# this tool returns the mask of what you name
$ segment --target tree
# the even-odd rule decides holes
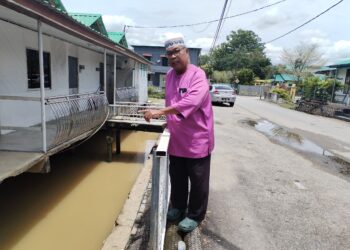
[[[251,69],[243,68],[238,73],[238,75],[239,83],[244,85],[248,85],[253,83],[254,79],[254,73]]]
[[[208,55],[201,55],[199,58],[199,65],[205,72],[207,76],[207,77],[211,78],[213,77],[213,73],[214,71],[211,63],[210,62],[210,56]]]
[[[311,66],[322,64],[322,55],[319,51],[317,44],[309,44],[301,43],[294,48],[290,50],[284,49],[282,53],[281,58],[294,75],[297,77],[298,83],[300,83],[302,78],[307,74]]]
[[[222,83],[228,83],[232,82],[233,75],[232,72],[228,71],[213,71],[212,78],[215,82]]]
[[[236,31],[232,31],[227,37],[226,41],[213,50],[212,54],[211,63],[214,70],[223,71],[231,71],[237,74],[239,70],[244,69],[249,69],[253,71],[254,75],[262,79],[265,79],[268,72],[268,68],[271,64],[270,59],[266,57],[265,53],[264,51],[265,47],[261,40],[253,31],[245,30],[241,30]]]

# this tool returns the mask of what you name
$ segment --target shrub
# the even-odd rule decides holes
[[[288,102],[291,102],[291,97],[289,93],[290,92],[284,89],[278,88],[276,88],[272,90],[272,93],[275,93],[279,95],[279,97]]]
[[[164,90],[153,86],[148,86],[148,97],[152,98],[163,99],[165,98],[165,94]]]
[[[329,79],[323,80],[318,77],[312,76],[304,79],[302,83],[299,87],[299,89],[301,89],[303,94],[302,94],[304,98],[309,99],[315,99],[330,100],[333,90],[333,85],[334,87],[334,92],[340,89],[341,89],[341,83],[338,81],[333,80],[335,79]]]
[[[254,72],[250,69],[246,68],[242,68],[244,69],[239,70],[238,74],[238,78],[240,82],[240,84],[247,85],[249,85],[253,83],[254,81]]]

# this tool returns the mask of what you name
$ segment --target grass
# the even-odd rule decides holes
[[[295,109],[296,108],[296,104],[295,104],[291,102],[284,102],[286,103],[281,103],[278,105],[284,108],[291,109]]]
[[[156,104],[160,104],[164,105],[165,104],[165,100],[160,98],[149,97],[148,100],[148,102]]]

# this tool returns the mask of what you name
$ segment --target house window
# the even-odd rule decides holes
[[[161,60],[162,66],[168,66],[168,58],[167,58],[163,56],[162,58],[161,56]]]
[[[152,59],[152,56],[145,56],[143,57],[149,61],[153,60]]]
[[[153,60],[152,59],[152,54],[146,53],[145,54],[144,52],[143,57],[149,61]]]
[[[28,84],[28,88],[31,89],[35,89],[40,88],[40,79],[39,58],[39,54],[37,50],[28,49],[26,50],[27,60],[27,66]],[[51,76],[50,57],[50,53],[44,52],[44,84],[45,88],[51,88]]]

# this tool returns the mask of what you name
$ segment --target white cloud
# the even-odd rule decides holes
[[[270,9],[269,9],[258,17],[253,23],[258,29],[263,30],[273,27],[278,27],[278,29],[284,29],[284,28],[289,26],[294,25],[294,23],[300,19],[301,19],[305,18],[305,14],[301,12],[300,12],[296,14],[292,15],[291,12],[286,11],[282,8],[278,7],[274,7]]]
[[[267,57],[271,58],[271,60],[273,64],[277,64],[281,63],[281,59],[280,59],[283,49],[282,47],[274,46],[273,44],[269,43],[267,44],[265,44],[265,52],[267,56]]]
[[[159,41],[163,42],[163,43],[167,40],[173,38],[180,37],[184,38],[184,35],[182,33],[176,32],[164,32],[166,33],[161,33],[159,36]]]
[[[334,62],[343,59],[350,58],[350,40],[340,40],[335,42],[328,52],[330,62]]]
[[[110,31],[122,31],[124,27],[124,25],[135,25],[135,24],[134,20],[128,17],[121,15],[103,15],[103,20],[107,30]]]
[[[204,53],[208,52],[212,44],[213,40],[213,38],[205,37],[201,37],[193,40],[189,40],[187,43],[187,44],[189,47],[193,47],[202,48]]]

